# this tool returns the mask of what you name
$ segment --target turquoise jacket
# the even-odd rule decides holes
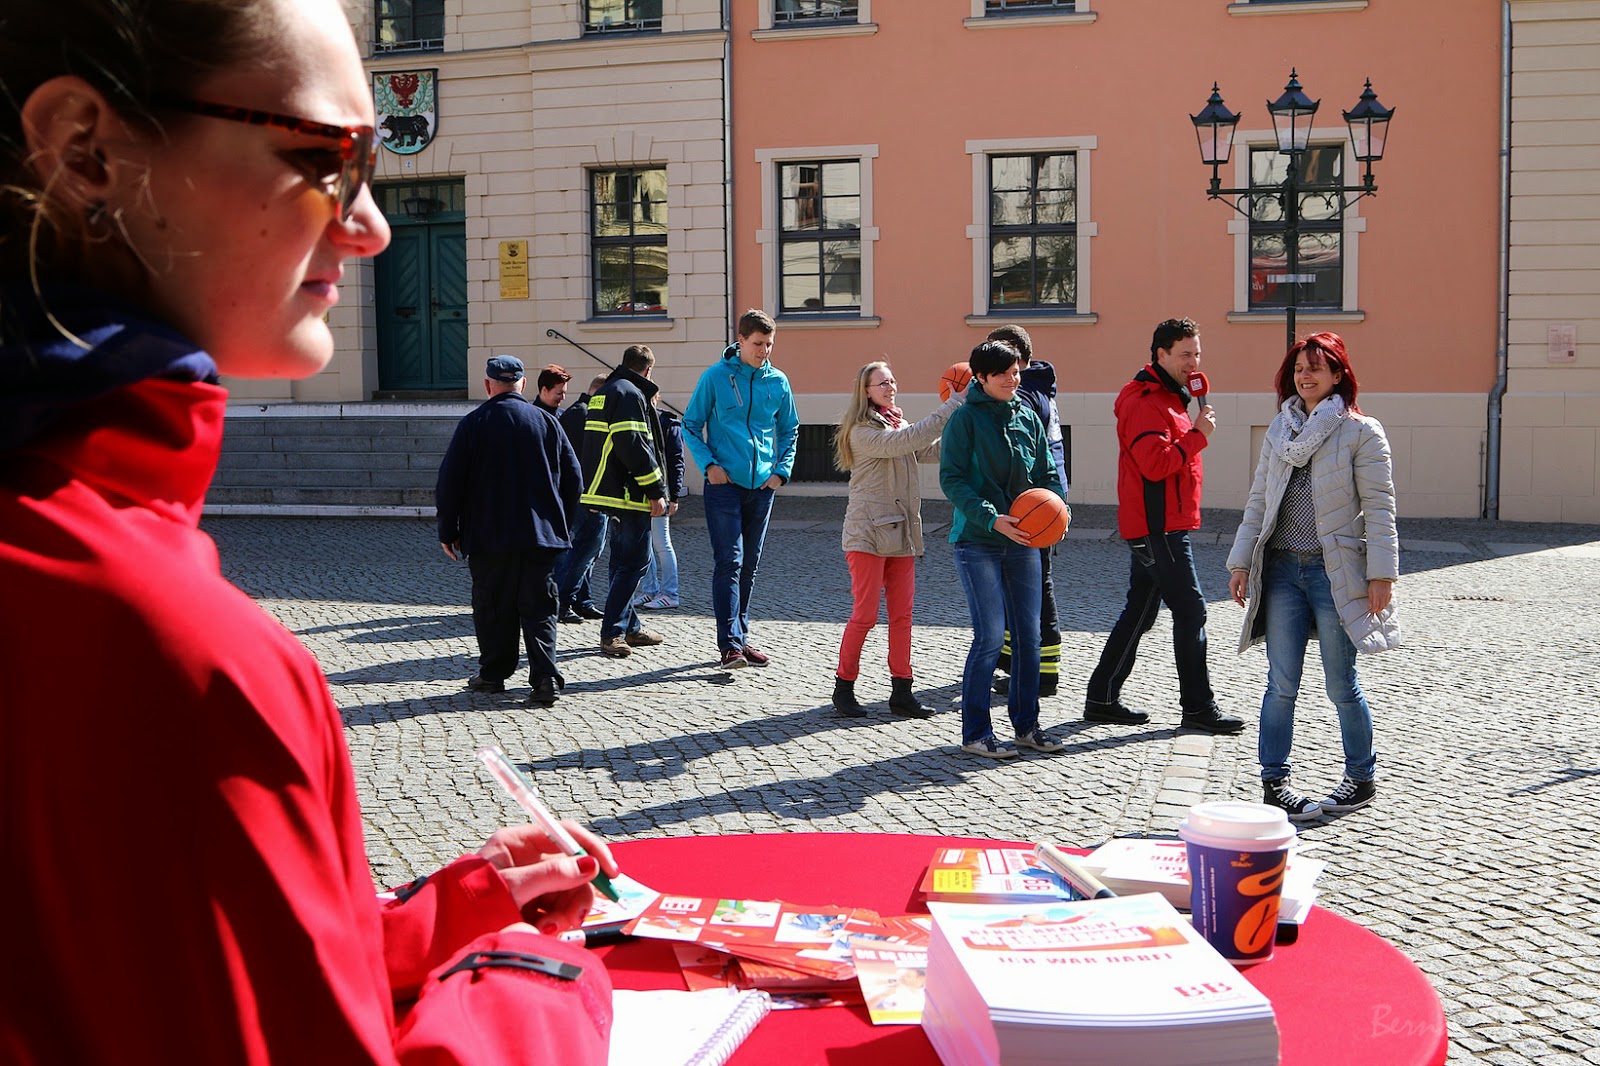
[[[941,444],[940,483],[945,496],[955,506],[949,541],[1007,545],[1015,543],[994,529],[995,519],[1010,508],[1012,501],[1028,488],[1045,487],[1062,496],[1063,489],[1042,422],[1028,404],[1017,398],[1004,403],[989,396],[975,378],[969,386],[966,403],[947,421]]]
[[[740,358],[736,343],[725,349],[721,358],[704,372],[692,395],[682,421],[684,444],[702,472],[712,465],[721,466],[733,483],[748,489],[759,489],[774,473],[787,482],[792,474],[800,422],[787,376],[768,361],[753,369]]]

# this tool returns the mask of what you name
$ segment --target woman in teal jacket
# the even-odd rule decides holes
[[[1042,591],[1039,549],[1016,531],[1015,522],[1007,513],[1014,499],[1029,488],[1044,487],[1061,496],[1063,488],[1040,420],[1027,404],[1018,400],[1021,355],[1005,342],[986,341],[973,350],[969,362],[973,375],[966,404],[952,415],[946,426],[941,455],[941,489],[954,506],[950,540],[955,546],[956,569],[967,598],[974,634],[964,669],[962,688],[962,750],[985,758],[1013,758],[1021,747],[1050,753],[1064,747],[1039,727],[1039,614]],[[1016,738],[1016,748],[1001,748],[993,734],[990,711],[990,684],[1009,621],[1013,637],[1013,679],[1008,692],[1008,711]]]

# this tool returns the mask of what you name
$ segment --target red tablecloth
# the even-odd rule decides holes
[[[1316,907],[1293,945],[1279,945],[1272,961],[1241,971],[1275,1004],[1284,1066],[1434,1066],[1445,1061],[1448,1042],[1439,998],[1418,967],[1386,941],[1349,921]],[[884,914],[927,913],[916,887],[937,846],[1003,844],[987,839],[889,834],[794,834],[664,838],[623,842],[612,847],[624,871],[656,890],[680,894],[864,906]],[[864,1008],[830,1008],[772,1012],[742,1045],[729,1066],[937,1066],[938,1060],[919,1026],[872,1026]],[[617,988],[684,988],[671,948],[665,942],[637,941],[600,949]]]

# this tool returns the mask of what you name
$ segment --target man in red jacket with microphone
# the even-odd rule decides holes
[[[1219,711],[1209,679],[1205,627],[1207,609],[1192,555],[1189,533],[1201,526],[1200,503],[1203,475],[1201,453],[1216,427],[1215,410],[1203,401],[1193,422],[1187,414],[1192,376],[1203,382],[1199,328],[1190,318],[1164,320],[1154,331],[1151,346],[1152,361],[1121,390],[1114,407],[1119,445],[1118,494],[1118,530],[1131,551],[1131,576],[1127,601],[1088,684],[1084,715],[1086,721],[1144,724],[1150,715],[1123,705],[1119,695],[1133,668],[1141,638],[1151,627],[1162,602],[1171,610],[1183,727],[1216,734],[1233,734],[1243,730],[1244,721]]]

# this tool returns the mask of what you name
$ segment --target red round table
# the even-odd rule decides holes
[[[1277,946],[1273,960],[1241,971],[1275,1005],[1284,1066],[1435,1066],[1445,1061],[1447,1050],[1445,1019],[1438,996],[1421,971],[1402,953],[1368,929],[1316,907],[1293,944]],[[885,915],[927,912],[915,886],[939,846],[1030,846],[977,838],[887,834],[796,833],[662,838],[615,843],[611,847],[624,872],[656,890],[676,894],[869,907]],[[729,1066],[937,1066],[938,1059],[919,1026],[872,1026],[864,1007],[772,1011],[734,1055]],[[641,940],[599,949],[617,988],[684,988],[684,984],[669,943]]]

